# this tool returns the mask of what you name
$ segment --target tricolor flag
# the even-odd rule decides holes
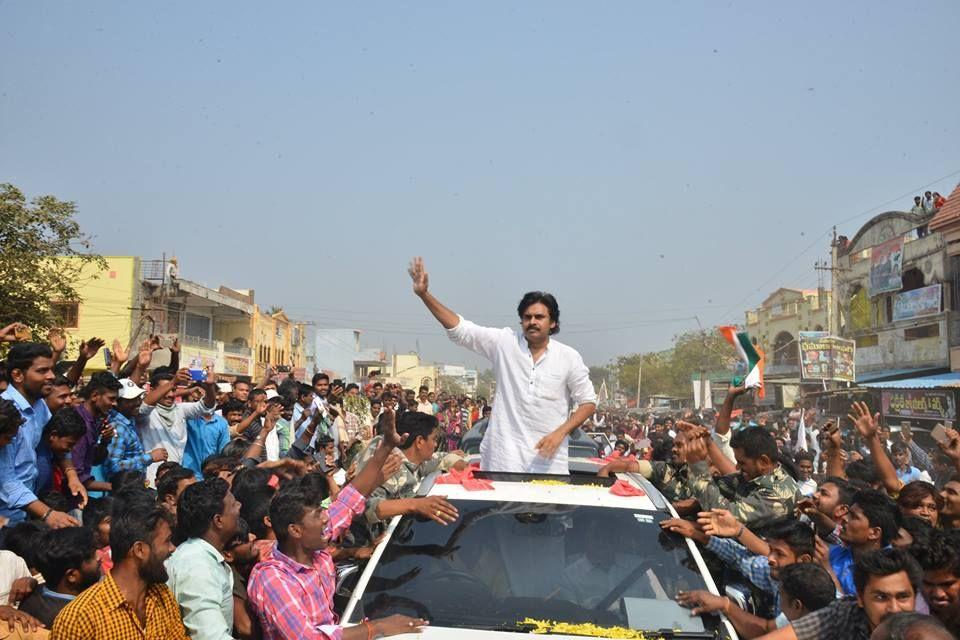
[[[751,341],[747,332],[738,332],[734,326],[723,326],[718,329],[726,340],[735,347],[741,359],[746,365],[746,375],[743,383],[746,388],[751,389],[755,388],[759,390],[758,394],[760,398],[764,398],[763,367],[764,363],[763,354]]]

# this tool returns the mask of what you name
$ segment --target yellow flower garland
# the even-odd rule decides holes
[[[574,624],[526,618],[518,624],[533,627],[530,632],[536,634],[556,633],[563,634],[595,637],[642,640],[656,640],[639,631],[622,627],[604,627],[589,623]]]

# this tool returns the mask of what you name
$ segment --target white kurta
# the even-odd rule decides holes
[[[205,411],[212,411],[214,407],[205,407],[203,400],[196,402],[184,402],[173,405],[175,414],[171,426],[167,426],[160,418],[154,407],[145,404],[141,406],[141,411],[136,420],[136,424],[145,452],[161,447],[165,448],[168,454],[168,461],[182,463],[187,437],[186,420],[201,417]],[[147,467],[146,476],[148,483],[153,486],[157,469],[161,463],[155,462]]]
[[[568,419],[571,409],[597,400],[588,369],[578,351],[551,338],[546,351],[536,363],[522,333],[509,327],[500,329],[481,327],[461,317],[459,324],[447,333],[453,342],[484,356],[491,361],[497,384],[496,395],[488,428],[481,444],[481,469],[491,471],[561,474],[568,474],[568,438],[551,458],[543,458],[536,449],[536,443]]]

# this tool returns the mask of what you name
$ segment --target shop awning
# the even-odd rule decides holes
[[[924,389],[947,388],[960,388],[960,372],[950,372],[939,374],[903,379],[878,382],[860,382],[858,386],[870,388],[891,389]]]

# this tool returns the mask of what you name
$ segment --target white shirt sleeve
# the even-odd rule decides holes
[[[505,334],[512,337],[513,333],[508,329],[497,329],[480,326],[459,316],[459,323],[453,328],[447,330],[447,334],[451,341],[485,357],[490,360],[494,360],[498,344]]]
[[[593,385],[589,377],[589,370],[579,353],[574,352],[575,358],[570,370],[567,383],[570,397],[574,407],[579,407],[585,404],[591,403],[596,404],[597,398]]]

